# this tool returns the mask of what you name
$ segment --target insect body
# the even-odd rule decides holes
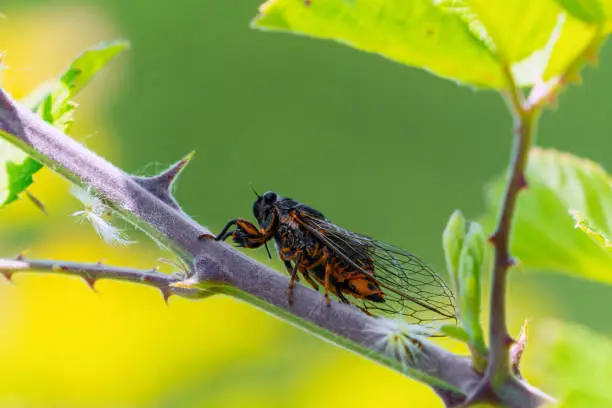
[[[321,212],[289,198],[281,198],[274,192],[267,192],[257,198],[253,206],[253,212],[260,228],[242,218],[230,221],[215,239],[224,240],[231,236],[237,245],[249,248],[258,248],[271,240],[275,241],[279,256],[284,263],[291,277],[289,288],[289,302],[291,303],[294,286],[300,275],[317,291],[321,285],[328,305],[330,292],[343,303],[353,303],[366,313],[387,316],[400,314],[408,320],[417,323],[454,319],[456,314],[453,295],[440,277],[414,255],[393,246],[339,227],[327,220]]]

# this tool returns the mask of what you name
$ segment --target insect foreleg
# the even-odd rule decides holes
[[[238,219],[234,219],[234,220],[229,221],[220,232],[216,235],[215,240],[218,241],[223,241],[233,234],[228,230],[234,225],[238,223]],[[201,235],[200,239],[201,241],[202,237]]]
[[[250,248],[257,248],[263,245],[272,238],[275,230],[276,224],[274,221],[268,229],[263,229],[259,230],[255,225],[247,220],[240,218],[234,220],[230,220],[214,240],[220,241],[224,240],[231,236],[234,242],[235,243],[240,246]],[[229,229],[234,225],[236,225],[236,229],[230,233]]]

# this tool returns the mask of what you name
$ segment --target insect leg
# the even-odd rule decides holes
[[[294,271],[295,270],[293,265],[292,265],[290,261],[286,260],[283,261],[290,278],[291,277],[293,277]],[[297,276],[295,278],[299,283],[299,277]],[[297,263],[296,264],[297,266]]]
[[[270,228],[266,230],[260,230],[252,223],[247,220],[240,218],[229,222],[217,238],[217,240],[223,240],[231,236],[234,243],[241,247],[252,248],[258,248],[263,245],[273,237],[274,230]],[[232,224],[236,224],[236,229],[230,233],[229,230]]]
[[[215,240],[218,241],[223,241],[228,238],[231,234],[231,232],[229,232],[229,229],[238,222],[238,219],[234,219],[230,221],[229,221],[220,232],[216,235]],[[205,233],[204,235],[200,236],[199,239],[201,240],[207,236]]]
[[[325,267],[324,291],[324,293],[325,301],[328,307],[329,306],[330,306],[329,294],[330,282],[330,278],[332,274],[332,268],[330,264],[331,263],[327,263]]]
[[[338,297],[342,303],[348,304],[350,303],[342,293],[340,285],[337,283],[335,283],[334,286]]]
[[[317,260],[309,264],[305,267],[301,267],[301,272],[304,277],[308,283],[312,286],[314,290],[319,291],[319,286],[310,275],[310,271],[311,271],[326,262],[327,258],[327,253],[321,250],[321,255],[319,256],[320,247],[319,247],[318,242],[310,254],[311,258],[315,258],[319,257]]]
[[[293,289],[295,285],[295,283],[298,279],[298,271],[299,267],[302,257],[302,253],[300,252],[297,256],[295,260],[295,263],[291,272],[291,277],[288,292],[288,303],[291,305],[293,302]],[[285,265],[287,265],[288,261],[286,261]]]
[[[312,278],[309,273],[307,269],[303,268],[301,268],[301,270],[302,274],[308,283],[312,286],[314,290],[318,291],[319,290],[319,286],[318,285]]]
[[[252,223],[247,220],[240,218],[236,221],[237,228],[231,233],[234,242],[240,246],[251,248],[257,248],[266,244],[267,241],[271,239],[277,231],[279,219],[278,215],[274,212],[273,218],[268,227],[259,229]]]

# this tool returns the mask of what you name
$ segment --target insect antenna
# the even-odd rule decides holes
[[[272,258],[269,248],[267,244],[267,242],[264,244],[268,255],[269,259],[273,259]]]
[[[256,191],[251,183],[249,183],[250,186],[253,192],[256,196],[256,197],[261,198],[261,195]]]

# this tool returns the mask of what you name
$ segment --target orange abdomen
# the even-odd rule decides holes
[[[359,299],[366,299],[375,302],[384,302],[384,294],[376,280],[364,272],[336,257],[332,257],[327,263],[331,264],[332,274],[331,278],[332,284],[330,289],[337,295],[338,289],[343,293]],[[324,284],[325,270],[325,264],[315,267],[313,270],[315,278],[319,283]],[[372,260],[363,260],[354,263],[361,265],[372,265]],[[366,266],[363,269],[374,275],[373,268]]]

